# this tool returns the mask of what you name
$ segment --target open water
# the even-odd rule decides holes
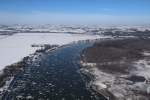
[[[82,50],[90,46],[92,46],[92,42],[88,43],[82,43],[74,44],[67,46],[59,48],[58,50],[50,53],[44,54],[45,56],[42,57],[27,67],[24,72],[17,80],[10,92],[7,98],[7,100],[58,100],[107,100],[103,96],[92,90],[90,86],[89,87],[90,80],[91,82],[90,78],[80,72],[81,66],[77,63],[80,59],[78,55],[79,54],[80,54]]]

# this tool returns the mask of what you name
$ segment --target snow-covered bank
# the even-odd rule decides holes
[[[111,100],[150,100],[150,48],[150,39],[144,38],[140,38],[138,37],[137,39],[131,38],[133,39],[128,39],[108,41],[102,42],[102,41],[90,47],[83,50],[81,55],[80,56],[82,59],[79,63],[84,67],[80,70],[84,73],[89,76],[92,80],[90,84],[93,89],[103,95],[111,98]]]
[[[148,97],[144,96],[145,95],[149,95],[150,92],[149,87],[150,89],[150,85],[145,82],[138,82],[134,83],[131,81],[123,78],[119,78],[122,76],[127,77],[129,76],[121,74],[116,75],[103,72],[94,66],[94,64],[87,64],[80,62],[80,64],[84,67],[81,69],[83,73],[89,76],[92,80],[90,84],[94,90],[107,97],[111,98],[113,100],[134,100],[132,99],[141,100],[149,100]],[[84,66],[85,65],[87,66]]]
[[[53,44],[62,45],[70,43],[74,41],[84,40],[89,39],[104,38],[106,38],[99,35],[83,35],[75,34],[53,33],[20,33],[0,40],[0,69],[1,71],[4,67],[13,63],[15,63],[22,59],[24,57],[29,55],[33,53],[38,49],[41,47],[31,47],[32,44]]]
[[[134,68],[133,71],[131,71],[129,75],[125,74],[113,74],[107,73],[102,71],[96,67],[96,63],[86,63],[82,61],[78,62],[84,67],[80,70],[85,74],[88,75],[92,80],[92,82],[90,84],[94,90],[98,92],[103,95],[112,99],[115,98],[114,100],[125,100],[123,99],[130,100],[134,99],[139,100],[149,100],[149,97],[146,96],[150,94],[150,84],[148,83],[150,78],[150,71],[149,60],[144,59],[142,60],[141,60],[134,62],[133,66],[135,66],[135,70]],[[127,79],[134,75],[137,81],[136,82],[134,82],[130,80]],[[146,81],[140,82],[142,80],[137,79],[141,77],[143,77],[141,76],[145,77]],[[138,81],[139,80],[139,83]]]
[[[43,45],[49,46],[55,44],[60,45],[58,48],[66,44],[74,43],[82,41],[83,43],[85,39],[86,41],[102,38],[108,38],[106,37],[102,37],[98,35],[79,35],[75,34],[73,35],[69,34],[65,34],[59,33],[61,34],[55,33],[46,33],[48,34],[42,33],[25,33],[21,33],[8,37],[10,38],[1,39],[0,42],[0,47],[3,49],[0,49],[1,53],[0,59],[1,59],[0,65],[4,65],[0,67],[0,74],[4,73],[3,72],[3,70],[1,70],[2,69],[5,68],[6,70],[5,66],[9,65],[13,64],[15,66],[19,60],[20,62],[21,58],[23,58],[27,56],[29,56],[32,61],[33,61],[39,57],[41,53],[39,51],[40,49],[43,50],[45,50],[46,49],[41,49],[42,48],[44,48]],[[15,80],[17,79],[13,79],[13,81],[8,79],[7,81],[8,81],[4,86],[0,88],[0,99],[5,90],[6,92],[6,94],[8,94],[6,90],[10,91],[8,90],[10,83],[17,81]],[[41,45],[42,45],[41,47],[37,46],[36,48],[36,46],[32,47],[34,46],[30,46],[34,44]],[[58,47],[54,47],[54,48],[46,50],[46,51],[47,52],[48,52]],[[35,52],[36,50],[36,54],[35,56]],[[18,75],[19,74],[15,75],[18,76]],[[16,63],[16,64],[15,64],[12,63]],[[38,53],[37,52],[38,49]],[[5,96],[7,97],[7,95]],[[33,55],[30,55],[31,54]]]

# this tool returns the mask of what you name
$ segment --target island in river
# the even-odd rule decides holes
[[[150,39],[148,38],[133,38],[129,39],[124,39],[116,40],[102,41],[98,43],[96,43],[91,47],[89,47],[83,50],[81,55],[82,61],[81,59],[80,64],[84,67],[80,70],[87,75],[93,80],[92,83],[90,83],[93,89],[106,97],[110,98],[112,100],[149,100],[150,98],[150,58]]]

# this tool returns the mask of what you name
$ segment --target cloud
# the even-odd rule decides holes
[[[71,14],[55,13],[43,12],[39,12],[35,11],[34,13],[22,14],[13,13],[9,13],[1,12],[0,15],[0,24],[81,24],[79,25],[86,24],[103,25],[142,25],[149,24],[150,26],[150,16],[123,16],[111,15],[93,14]]]

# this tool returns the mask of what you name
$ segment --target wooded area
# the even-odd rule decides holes
[[[149,52],[150,50],[150,39],[138,38],[131,38],[131,39],[113,40],[106,41],[102,41],[98,43],[95,43],[92,47],[86,48],[88,49],[83,50],[83,54],[86,58],[86,62],[93,63],[97,63],[97,67],[104,71],[111,72],[112,74],[112,70],[114,72],[128,73],[132,68],[132,62],[137,60],[145,58],[143,54],[143,52]],[[100,64],[103,63],[102,65]]]
[[[7,80],[12,77],[14,76],[19,72],[20,68],[23,68],[26,64],[29,58],[28,56],[26,57],[25,57],[20,61],[14,64],[7,66],[3,69],[3,74],[0,75],[0,87],[4,86],[6,81]]]

